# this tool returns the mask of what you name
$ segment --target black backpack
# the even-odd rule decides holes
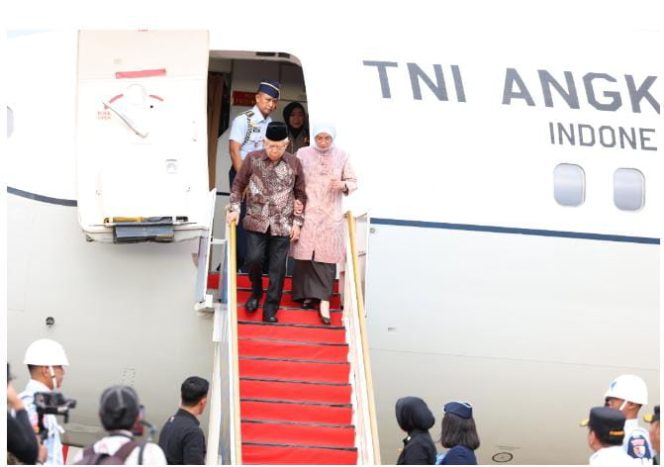
[[[135,441],[130,441],[126,443],[112,455],[105,453],[95,453],[93,446],[86,447],[83,452],[83,458],[75,464],[78,465],[124,465],[127,459],[131,453],[136,447],[140,446],[138,465],[142,465],[143,459],[143,452],[145,447],[145,443],[139,443]]]

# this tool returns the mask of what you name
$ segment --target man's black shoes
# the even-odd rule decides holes
[[[250,313],[254,312],[258,309],[259,305],[260,297],[257,297],[253,295],[251,295],[249,299],[246,302],[244,306],[245,306],[245,310]]]

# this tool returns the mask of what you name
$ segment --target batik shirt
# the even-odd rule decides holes
[[[233,184],[230,200],[232,211],[239,212],[243,194],[246,201],[246,214],[243,221],[244,230],[262,233],[266,233],[269,227],[271,236],[289,236],[293,225],[302,226],[304,217],[294,215],[294,199],[300,200],[304,205],[306,201],[304,178],[300,161],[292,154],[285,152],[278,161],[274,162],[269,159],[265,150],[249,153],[243,162]]]

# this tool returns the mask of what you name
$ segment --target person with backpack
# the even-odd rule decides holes
[[[157,444],[149,442],[140,442],[134,439],[132,427],[140,421],[141,406],[136,391],[129,386],[118,385],[107,388],[101,395],[99,414],[102,425],[107,432],[107,436],[82,450],[75,458],[75,464],[83,465],[168,465],[163,451]]]

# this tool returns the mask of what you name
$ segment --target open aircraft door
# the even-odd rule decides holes
[[[145,241],[178,241],[206,235],[211,225],[211,217],[207,154],[207,81],[209,46],[207,31],[80,31],[78,39],[77,102],[77,178],[79,223],[89,240],[123,243]]]

